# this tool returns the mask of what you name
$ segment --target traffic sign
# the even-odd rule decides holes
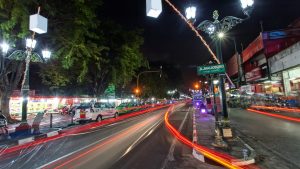
[[[199,75],[212,74],[216,74],[225,73],[225,68],[224,64],[217,64],[219,65],[214,65],[202,66],[198,66],[197,69],[197,74]]]

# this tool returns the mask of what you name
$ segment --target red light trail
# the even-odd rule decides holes
[[[243,167],[237,166],[231,163],[231,161],[235,158],[229,155],[217,152],[208,148],[194,143],[181,134],[169,121],[169,113],[172,108],[169,108],[165,114],[165,116],[164,118],[166,126],[173,135],[179,140],[186,145],[195,149],[200,152],[206,157],[228,168],[232,169],[236,169],[247,168],[246,166]]]
[[[87,124],[85,125],[80,125],[80,126],[69,129],[58,135],[51,137],[44,138],[37,140],[33,142],[22,145],[17,145],[12,147],[0,149],[1,154],[6,154],[15,152],[20,150],[24,150],[29,148],[37,146],[41,144],[42,144],[69,136],[70,136],[77,133],[84,132],[92,128],[100,127],[106,125],[111,124],[116,122],[121,121],[128,118],[140,115],[147,113],[166,107],[170,106],[168,105],[163,105],[165,106],[160,106],[154,107],[149,109],[131,113],[121,116],[115,119],[110,119],[104,120],[100,122]],[[24,153],[26,151],[22,152],[24,151],[20,152],[20,153]]]
[[[262,111],[260,111],[252,109],[246,109],[251,112],[260,114],[269,116],[273,117],[287,120],[296,122],[300,122],[300,118],[295,118],[281,115],[270,113]]]
[[[112,137],[97,145],[93,147],[86,151],[82,152],[82,153],[75,156],[73,155],[69,160],[65,161],[61,164],[53,168],[56,169],[57,169],[65,167],[70,164],[70,165],[75,166],[73,165],[79,165],[74,163],[80,163],[78,159],[79,159],[89,154],[98,150],[104,146],[108,144],[118,140],[121,138],[122,138],[130,133],[135,133],[137,130],[151,122],[156,121],[158,116],[153,116],[155,117],[146,120],[131,127],[127,130],[122,132],[119,134]],[[52,166],[60,162],[58,161],[56,162],[51,164],[43,168],[52,168]],[[68,166],[71,168],[73,167]]]
[[[300,109],[296,108],[288,108],[280,107],[266,106],[251,106],[251,108],[263,109],[272,110],[282,111],[291,112],[300,113]]]

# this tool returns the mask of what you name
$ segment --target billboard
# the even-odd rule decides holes
[[[267,32],[263,32],[262,37],[263,35],[264,47],[264,52],[267,57],[270,57],[285,49],[299,41],[300,41],[300,29],[290,29],[286,30],[280,30]]]

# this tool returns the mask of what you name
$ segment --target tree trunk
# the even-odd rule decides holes
[[[7,118],[8,122],[12,122],[12,119],[9,112],[9,104],[10,96],[10,92],[4,91],[5,92],[0,92],[2,93],[1,96],[1,110],[3,115]]]

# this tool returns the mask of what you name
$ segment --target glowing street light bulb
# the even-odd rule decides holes
[[[192,6],[190,8],[189,6],[186,10],[186,17],[188,20],[193,19],[195,19],[196,15],[196,7]]]
[[[36,41],[36,40],[28,38],[27,40],[26,38],[26,46],[27,48],[31,48],[31,49],[35,48],[37,42]]]
[[[241,7],[244,9],[250,7],[252,7],[254,3],[254,0],[240,0],[241,4]]]
[[[223,32],[219,32],[218,34],[218,38],[222,39],[223,37],[224,39],[225,34]]]
[[[210,35],[214,33],[215,31],[215,27],[212,23],[211,25],[209,25],[208,29],[207,27],[208,32]]]
[[[2,50],[2,52],[6,54],[8,52],[9,46],[6,42],[2,42],[1,46]]]
[[[219,83],[219,80],[213,80],[213,84],[215,84],[215,85]]]
[[[48,50],[43,50],[42,53],[44,59],[50,59],[51,55],[51,52]]]

